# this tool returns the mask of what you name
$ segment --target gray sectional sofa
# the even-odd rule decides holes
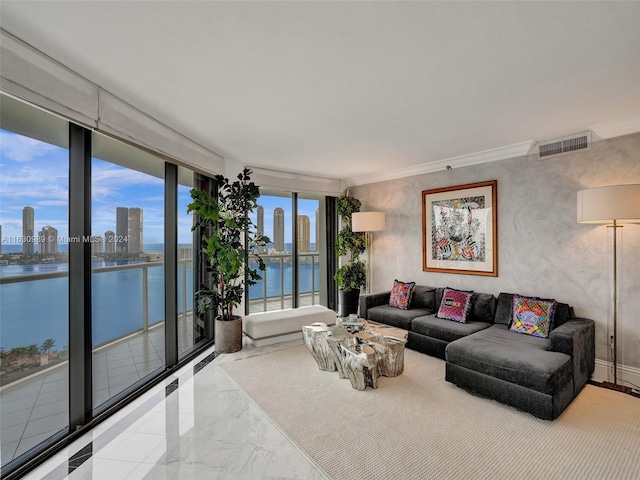
[[[593,373],[595,365],[595,324],[592,320],[575,317],[572,308],[565,304],[557,303],[553,327],[547,339],[510,331],[508,327],[511,317],[512,294],[502,293],[497,298],[490,294],[475,293],[469,317],[465,323],[437,318],[436,314],[444,289],[416,285],[409,309],[403,310],[389,306],[390,291],[360,296],[360,316],[372,321],[387,324],[408,330],[408,348],[446,360],[446,380],[466,390],[480,394],[528,412],[540,418],[551,420],[557,418],[577,395]]]

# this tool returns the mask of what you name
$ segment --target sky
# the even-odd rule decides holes
[[[3,244],[17,244],[22,234],[22,211],[25,206],[34,207],[35,235],[45,226],[51,226],[57,229],[60,237],[68,236],[68,150],[0,129],[0,221]],[[164,207],[164,179],[94,158],[92,164],[92,235],[103,235],[108,230],[116,231],[116,207],[137,207],[143,209],[143,244],[163,243]],[[285,243],[291,243],[291,197],[278,197],[263,195],[257,202],[264,207],[264,234],[273,239],[273,210],[278,207],[285,209]],[[186,213],[190,197],[190,187],[178,185],[178,244],[192,244],[192,217]],[[309,216],[311,227],[310,240],[315,243],[315,213],[319,205],[318,200],[298,199],[299,214]],[[255,213],[252,217],[255,223]]]

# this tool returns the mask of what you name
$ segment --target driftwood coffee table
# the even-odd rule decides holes
[[[302,327],[303,336],[305,344],[319,366],[320,370],[327,371],[338,371],[340,378],[349,378],[353,387],[359,390],[364,390],[367,386],[376,389],[378,376],[396,377],[403,372],[404,364],[404,351],[407,335],[406,331],[392,327],[371,324],[361,318],[356,324],[346,323],[341,326],[328,326],[323,323],[316,323]]]

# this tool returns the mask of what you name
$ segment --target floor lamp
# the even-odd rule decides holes
[[[365,232],[365,237],[367,253],[366,275],[367,277],[366,292],[370,294],[372,276],[370,267],[371,261],[371,250],[372,234],[371,232],[384,230],[384,212],[358,212],[352,214],[352,232]]]
[[[577,192],[577,219],[579,223],[594,224],[609,224],[608,228],[612,228],[613,236],[612,264],[613,270],[613,298],[612,302],[613,334],[611,339],[613,363],[613,384],[604,381],[604,386],[617,390],[631,390],[628,388],[618,384],[617,351],[617,312],[618,308],[617,295],[617,230],[622,227],[621,223],[640,223],[640,184],[623,185],[605,186],[582,190]]]

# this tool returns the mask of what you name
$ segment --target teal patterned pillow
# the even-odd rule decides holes
[[[514,294],[512,302],[512,317],[509,329],[513,331],[543,338],[548,338],[553,325],[553,320],[557,302],[553,299],[543,299],[532,297],[526,297]]]
[[[389,306],[405,310],[407,310],[410,304],[413,291],[415,286],[415,282],[402,282],[395,279],[393,287],[391,293],[389,302]]]

